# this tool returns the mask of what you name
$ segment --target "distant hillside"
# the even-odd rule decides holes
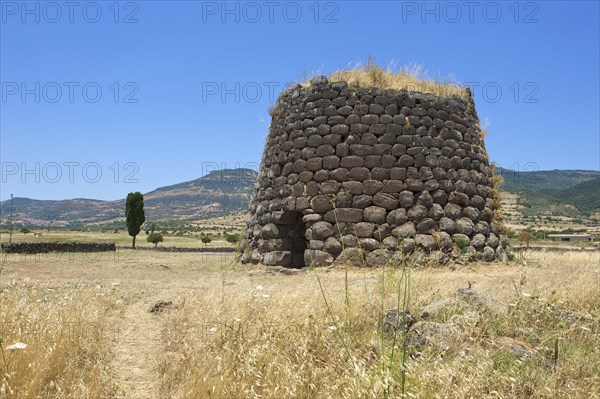
[[[214,172],[195,180],[159,188],[144,195],[145,209],[148,221],[196,220],[246,208],[252,194],[257,173],[248,169],[227,169]],[[107,224],[124,220],[125,200],[107,201],[88,199],[74,199],[57,201],[22,198],[13,198],[16,214],[16,219],[29,226],[70,226]],[[10,200],[1,203],[2,224],[7,224],[10,214]]]
[[[541,212],[544,207],[555,207],[561,205],[570,205],[576,208],[569,211],[570,216],[585,216],[600,209],[600,172],[584,170],[562,170],[518,172],[498,167],[498,172],[504,179],[503,190],[520,194],[523,203],[538,208]]]
[[[584,181],[573,186],[567,189],[559,190],[547,190],[547,194],[552,197],[567,203],[570,203],[585,211],[593,211],[600,210],[600,178]]]
[[[146,213],[148,221],[180,223],[216,216],[235,211],[245,210],[252,194],[257,173],[248,169],[229,169],[210,173],[198,179],[156,189],[144,195]],[[577,218],[585,218],[595,211],[600,210],[600,172],[580,170],[556,170],[550,171],[516,172],[506,169],[498,168],[499,173],[506,180],[501,190],[519,194],[519,203],[524,207],[523,214],[530,216],[541,215],[548,210],[556,214]],[[104,201],[89,199],[75,199],[56,201],[15,198],[16,221],[28,226],[100,226],[123,225],[125,203],[124,199],[115,201]],[[3,201],[1,205],[2,224],[7,225],[10,213],[10,201]]]
[[[501,168],[497,168],[497,172],[504,178],[504,184],[502,188],[507,191],[520,190],[526,190],[543,192],[549,190],[570,188],[580,183],[590,180],[600,178],[600,171],[580,170],[561,170],[539,171],[517,171]]]

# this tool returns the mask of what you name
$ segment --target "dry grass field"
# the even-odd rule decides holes
[[[517,231],[525,229],[529,227],[539,230],[553,231],[557,231],[569,229],[573,229],[579,231],[584,231],[589,234],[600,234],[600,227],[596,225],[590,226],[582,225],[580,221],[576,218],[572,217],[552,215],[551,217],[544,215],[537,215],[545,219],[541,220],[524,219],[523,211],[524,206],[519,204],[519,195],[503,191],[500,193],[503,221],[506,227]],[[595,214],[591,216],[590,220],[599,220],[599,215]]]
[[[289,275],[267,270],[263,267],[247,268],[234,263],[231,256],[122,250],[114,254],[85,254],[3,255],[0,279],[1,354],[0,398],[311,398],[600,398],[600,253],[527,253],[523,262],[510,264],[484,264],[439,268],[422,268],[412,260],[380,269],[316,269]],[[464,308],[448,308],[429,319],[448,327],[449,334],[435,334],[423,345],[408,345],[415,337],[405,340],[405,332],[381,329],[380,316],[391,308],[407,309],[419,319],[421,307],[434,301],[457,296],[457,289],[470,287],[493,299]],[[173,302],[159,313],[149,313],[150,306],[159,299]],[[24,350],[14,343],[26,343]]]
[[[25,234],[18,232],[14,232],[12,236],[12,242],[70,242],[74,241],[79,242],[114,242],[119,246],[131,246],[132,242],[132,237],[128,235],[127,230],[120,230],[116,233],[110,232],[91,231],[87,232],[80,231],[60,230],[42,231],[42,238],[34,238],[32,233]],[[172,247],[170,246],[182,247],[197,248],[206,246],[199,239],[200,233],[217,233],[221,231],[209,230],[208,230],[186,235],[175,235],[171,234],[164,237],[164,241],[158,244],[161,246]],[[146,242],[147,235],[143,232],[140,232],[136,239],[136,246],[141,247],[154,247],[154,244]],[[207,246],[214,246],[218,247],[231,246],[223,237],[215,238]],[[0,236],[0,242],[9,242],[9,233],[2,233]]]

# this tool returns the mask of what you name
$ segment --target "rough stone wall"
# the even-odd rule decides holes
[[[232,247],[201,247],[197,248],[193,247],[180,247],[168,246],[146,247],[137,246],[136,250],[167,252],[194,253],[232,253],[236,252],[236,249]],[[126,250],[131,249],[131,246],[118,246],[117,248]]]
[[[242,261],[299,268],[314,263],[320,265],[329,264],[339,257],[364,256],[368,265],[381,265],[396,251],[411,252],[418,248],[442,257],[460,252],[491,261],[501,254],[507,242],[494,218],[494,201],[491,171],[472,97],[468,91],[465,97],[444,97],[412,91],[374,88],[351,89],[345,82],[329,83],[326,77],[317,77],[306,87],[297,85],[284,90],[276,102],[256,185],[248,216]]]
[[[2,252],[9,253],[32,254],[54,252],[96,252],[115,251],[116,249],[115,243],[92,243],[70,242],[22,242],[20,243],[1,243],[0,246]]]

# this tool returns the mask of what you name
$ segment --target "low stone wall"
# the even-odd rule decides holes
[[[136,247],[136,250],[144,250],[166,252],[186,252],[209,253],[231,253],[236,252],[236,249],[232,247],[202,247],[198,248],[192,247],[171,247],[159,246],[157,247]],[[132,249],[131,246],[119,246],[118,249]]]
[[[18,243],[0,243],[1,252],[8,253],[32,254],[54,252],[107,252],[116,250],[116,246],[114,242],[104,243],[78,242],[20,242]]]

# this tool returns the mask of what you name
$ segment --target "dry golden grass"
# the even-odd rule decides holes
[[[114,242],[119,246],[131,246],[132,242],[132,237],[128,235],[127,230],[121,230],[117,233],[110,232],[92,231],[87,232],[63,230],[43,231],[43,236],[40,238],[35,238],[33,234],[13,233],[12,238],[12,242],[78,242]],[[164,237],[164,241],[158,244],[160,246],[169,247],[173,246],[180,247],[200,248],[205,246],[199,239],[199,235],[210,233],[214,235],[222,233],[224,229],[207,228],[204,230],[200,230],[196,232],[190,232],[186,235],[180,235],[170,234]],[[154,244],[147,242],[147,235],[144,231],[139,233],[136,239],[136,246],[149,248],[154,247]],[[210,247],[227,246],[233,246],[223,238],[218,238],[213,235],[213,241],[207,245]],[[4,233],[0,235],[0,242],[9,242],[9,234]],[[240,232],[237,231],[230,231],[231,234]],[[214,227],[210,225],[206,227]]]
[[[0,279],[0,336],[2,340],[2,356],[0,360],[0,398],[92,398],[113,397],[116,391],[110,380],[107,367],[108,359],[107,334],[112,332],[107,330],[106,315],[110,308],[104,298],[98,295],[92,287],[83,285],[57,287],[52,285],[33,283],[27,278],[9,281]],[[16,342],[28,345],[25,349],[9,350]]]
[[[167,355],[162,359],[163,391],[168,397],[263,398],[299,397],[304,398],[359,398],[401,397],[401,350],[391,337],[378,329],[380,310],[397,306],[401,270],[351,270],[346,290],[343,271],[318,270],[302,276],[286,277],[283,281],[274,276],[266,283],[247,279],[224,285],[215,284],[213,289],[201,296],[186,296],[183,305],[165,319],[163,338],[167,344]],[[429,350],[408,362],[406,397],[438,398],[493,397],[552,397],[587,398],[600,396],[600,344],[598,322],[600,314],[600,281],[597,254],[570,254],[560,255],[530,254],[529,262],[535,266],[517,267],[478,265],[460,270],[436,269],[416,270],[412,276],[410,309],[418,309],[433,300],[452,296],[456,289],[469,286],[495,296],[511,306],[508,314],[483,313],[477,323],[469,327],[456,347],[446,353]],[[518,359],[506,352],[490,349],[502,337],[509,337],[532,349],[540,359]],[[590,324],[566,324],[555,317],[554,309],[566,309],[594,314],[595,321]],[[552,364],[556,342],[558,342],[558,362]],[[330,313],[325,305],[325,297],[332,308]],[[317,273],[325,289],[320,291]]]
[[[385,68],[378,65],[372,57],[368,57],[367,62],[363,65],[358,65],[352,68],[334,72],[328,77],[330,82],[335,82],[346,81],[351,88],[366,87],[377,87],[383,89],[391,89],[415,91],[434,94],[439,96],[448,97],[454,95],[468,99],[467,88],[451,82],[444,82],[428,77],[422,73],[422,67],[418,65],[406,66],[396,71],[390,66]],[[310,85],[309,81],[302,85]]]
[[[405,398],[600,398],[600,253],[527,253],[523,264],[475,264],[468,267],[413,269],[409,278],[401,281],[402,269],[317,269],[291,276],[267,272],[261,267],[249,269],[217,256],[123,251],[118,258],[97,258],[63,263],[9,259],[2,274],[2,322],[38,315],[49,327],[43,339],[25,339],[17,335],[5,336],[4,348],[18,339],[30,345],[25,350],[4,353],[11,357],[11,377],[8,381],[14,393],[3,393],[8,398],[27,397],[62,398],[77,397],[176,398],[402,398],[402,370],[406,372]],[[403,297],[406,281],[410,282],[410,297],[406,305],[413,313],[432,301],[453,296],[458,288],[468,287],[491,294],[509,307],[506,314],[482,311],[474,322],[466,322],[460,313],[444,315],[441,320],[463,325],[461,337],[449,350],[426,349],[418,356],[408,358],[403,369],[402,337],[380,332],[379,321],[382,310],[398,307],[398,292]],[[61,341],[60,334],[72,320],[84,320],[102,325],[107,332],[115,321],[138,324],[133,344],[115,345],[100,334],[80,334],[75,340]],[[506,338],[531,350],[534,356],[520,359],[500,347]],[[175,307],[159,315],[150,315],[146,309],[157,299],[173,300]],[[557,310],[579,312],[591,315],[592,321],[574,322],[557,317]],[[60,393],[49,388],[51,379],[63,389]]]

